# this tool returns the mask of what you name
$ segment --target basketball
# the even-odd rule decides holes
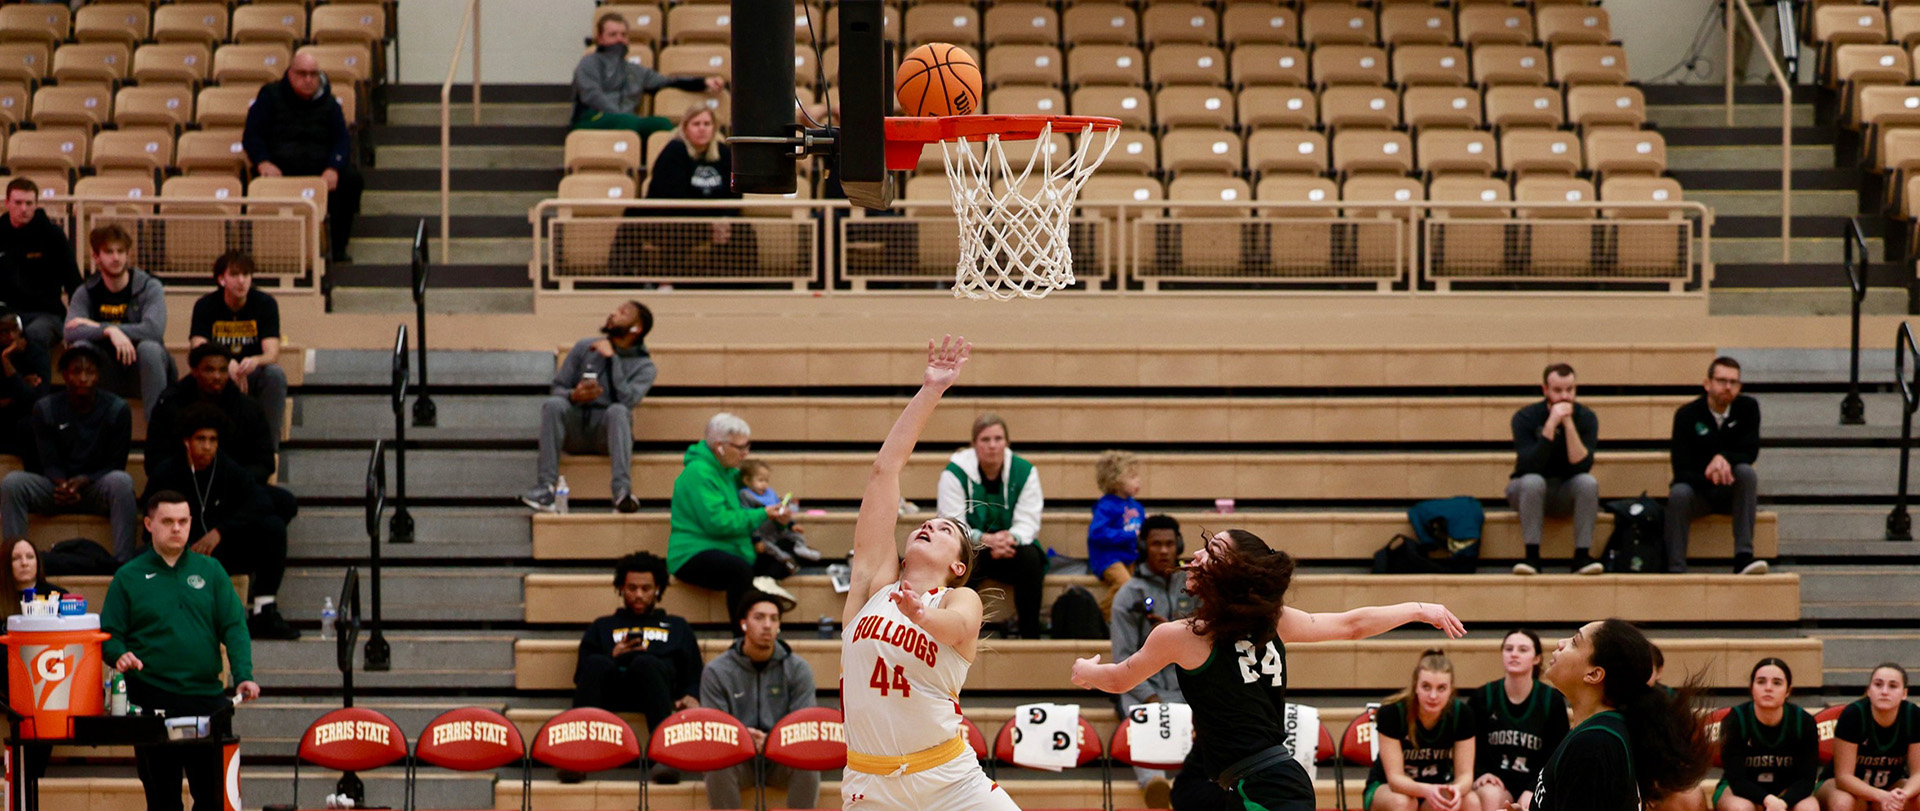
[[[977,63],[968,53],[955,45],[944,43],[929,43],[912,50],[903,61],[896,76],[896,96],[904,115],[936,117],[977,114],[981,112],[982,75]]]

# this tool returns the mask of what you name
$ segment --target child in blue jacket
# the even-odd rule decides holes
[[[1137,455],[1124,451],[1107,451],[1096,462],[1096,479],[1104,495],[1093,505],[1087,538],[1090,572],[1098,576],[1109,589],[1099,600],[1103,615],[1110,617],[1112,595],[1131,578],[1133,565],[1139,560],[1138,535],[1145,512],[1143,505],[1135,498],[1141,489]]]

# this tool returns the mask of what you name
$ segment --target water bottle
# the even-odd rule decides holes
[[[567,514],[570,491],[570,487],[564,476],[560,476],[554,491],[555,498],[554,503],[555,511],[559,514]]]
[[[127,684],[122,674],[115,673],[111,681],[112,694],[109,707],[111,715],[122,717],[129,715],[129,706]]]
[[[818,631],[820,639],[826,640],[834,638],[835,625],[833,618],[829,615],[824,614],[819,617]]]
[[[331,641],[335,639],[335,623],[338,617],[338,613],[331,596],[323,597],[323,606],[320,613],[320,637],[322,641]]]

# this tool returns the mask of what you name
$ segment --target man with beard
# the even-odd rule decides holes
[[[576,668],[573,707],[590,706],[617,712],[643,712],[650,727],[656,727],[675,711],[701,706],[697,693],[702,680],[703,666],[696,636],[687,621],[658,609],[667,581],[666,561],[647,552],[637,552],[618,560],[613,582],[622,603],[621,610],[595,620],[582,636]],[[654,774],[664,782],[678,781],[677,772],[669,776],[660,768]],[[561,772],[561,782],[579,782],[578,773]]]
[[[539,432],[538,485],[520,498],[523,503],[539,512],[555,511],[555,488],[559,475],[560,452],[608,454],[611,458],[611,491],[617,512],[635,513],[640,505],[631,493],[632,413],[650,389],[656,377],[656,368],[643,343],[654,323],[650,309],[635,300],[621,303],[605,320],[601,337],[583,338],[573,346],[552,381],[549,397],[543,405]]]
[[[61,340],[66,307],[63,295],[71,295],[81,282],[73,246],[64,229],[54,224],[39,206],[40,187],[30,178],[16,177],[7,183],[5,195],[6,216],[0,219],[0,299],[21,316],[27,338],[42,352],[50,353]]]

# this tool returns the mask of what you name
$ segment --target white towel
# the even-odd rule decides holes
[[[1057,771],[1077,765],[1079,756],[1079,705],[1041,703],[1022,705],[1015,709],[1013,760],[1016,765],[1029,768]]]

